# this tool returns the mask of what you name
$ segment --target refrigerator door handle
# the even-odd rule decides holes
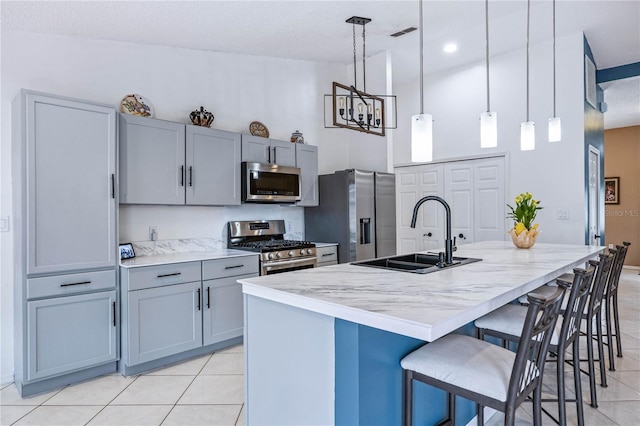
[[[371,242],[371,219],[369,218],[361,218],[360,221],[360,244],[370,244]]]

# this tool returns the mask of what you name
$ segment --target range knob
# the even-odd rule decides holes
[[[276,255],[276,256],[278,259],[282,257],[282,253],[281,252],[277,252]]]
[[[294,255],[294,251],[289,251],[288,254],[289,257],[293,257]]]
[[[312,255],[312,249],[306,249],[306,254],[310,255],[311,253]]]
[[[305,250],[303,249],[300,250],[300,255],[304,255],[305,254]]]
[[[273,253],[269,253],[268,255],[268,259],[271,260],[273,260],[274,256],[274,255]]]

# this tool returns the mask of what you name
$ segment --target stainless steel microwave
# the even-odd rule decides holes
[[[283,166],[275,164],[271,164],[247,162],[242,162],[242,201],[247,202],[270,203],[291,203],[300,200],[300,168]]]

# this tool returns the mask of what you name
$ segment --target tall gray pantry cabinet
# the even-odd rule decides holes
[[[13,102],[13,182],[15,227],[14,231],[15,319],[15,383],[22,396],[31,395],[70,383],[115,371],[118,357],[117,236],[116,110],[112,107],[30,91],[22,90]]]

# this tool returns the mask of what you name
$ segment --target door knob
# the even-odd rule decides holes
[[[462,239],[466,239],[466,237],[461,233],[457,236]]]
[[[599,235],[594,235],[594,239],[599,239],[602,237]]]
[[[431,237],[432,235],[432,233],[430,232],[426,234],[423,234],[423,237]]]

